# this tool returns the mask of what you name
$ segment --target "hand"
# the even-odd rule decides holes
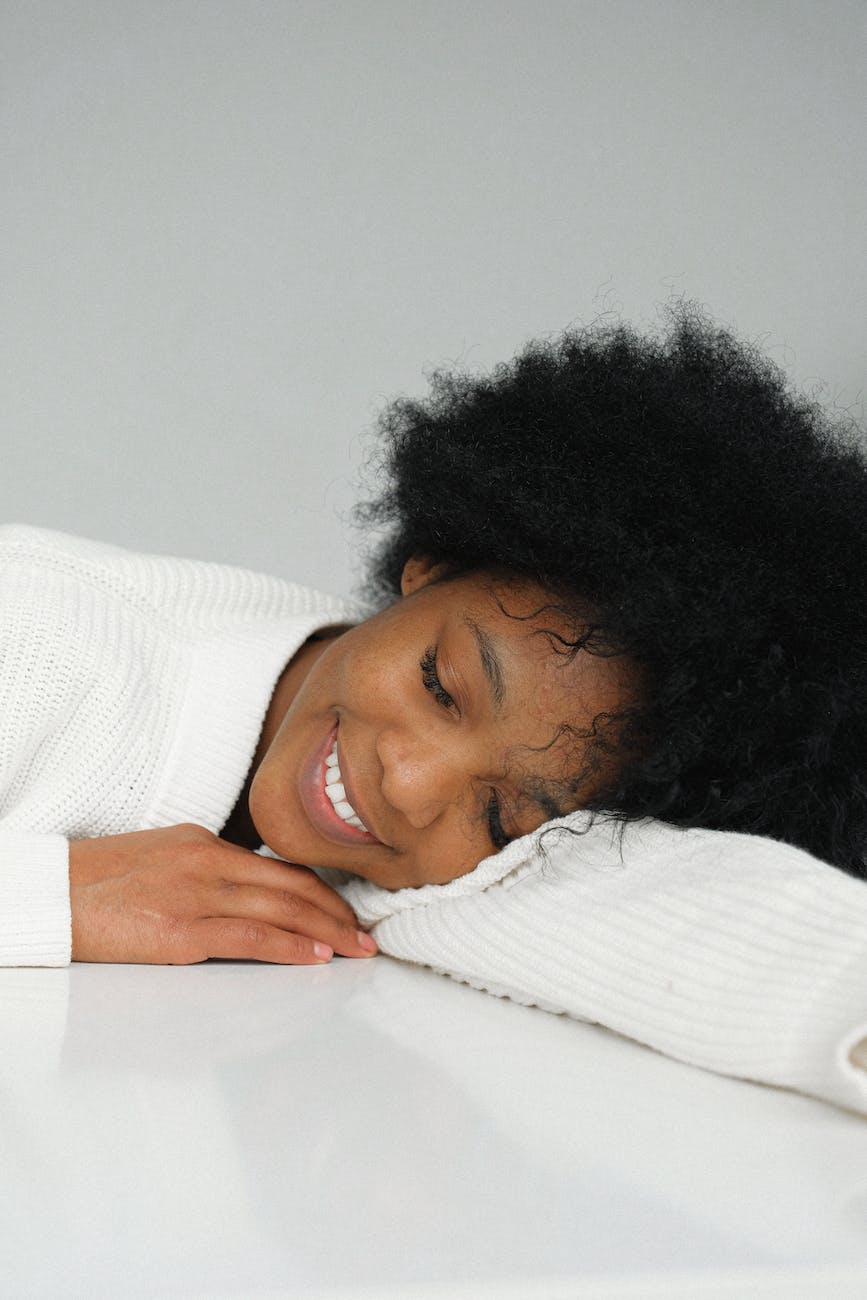
[[[369,947],[360,942],[357,921],[350,907],[310,869],[263,857],[220,839],[200,825],[184,824],[171,827],[70,842],[70,892],[72,911],[72,957],[74,961],[173,964],[190,964],[212,957],[249,959],[288,964],[319,964],[338,952],[345,956],[366,957],[377,951],[374,941],[363,935]]]

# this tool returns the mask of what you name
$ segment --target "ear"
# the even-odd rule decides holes
[[[448,571],[448,566],[443,563],[435,563],[429,556],[413,556],[406,563],[401,574],[401,593],[405,597],[443,576]]]

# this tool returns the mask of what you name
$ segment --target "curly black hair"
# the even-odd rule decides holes
[[[759,834],[792,843],[854,875],[867,876],[867,464],[857,424],[792,391],[783,373],[755,348],[707,320],[701,308],[685,303],[667,307],[668,327],[655,336],[605,322],[536,343],[486,376],[438,369],[427,400],[396,399],[380,415],[379,489],[359,510],[362,523],[388,528],[372,563],[369,592],[392,601],[407,558],[424,554],[454,572],[491,571],[529,578],[546,588],[577,630],[575,646],[596,653],[628,655],[642,667],[642,700],[618,716],[620,761],[607,785],[581,806],[601,815]],[[602,749],[610,726],[593,730]]]

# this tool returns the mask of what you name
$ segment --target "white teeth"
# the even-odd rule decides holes
[[[337,755],[336,741],[325,760],[326,769],[325,774],[325,792],[330,800],[335,811],[344,821],[366,832],[366,828],[346,798],[346,791],[341,781],[341,777]]]

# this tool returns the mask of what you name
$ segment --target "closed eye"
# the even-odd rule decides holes
[[[511,842],[511,838],[502,826],[501,815],[501,809],[499,797],[495,790],[491,790],[487,806],[487,823],[490,839],[497,852]]]
[[[443,686],[437,670],[437,646],[428,647],[419,663],[421,670],[423,686],[436,700],[442,707],[459,712],[458,706],[453,698]]]

